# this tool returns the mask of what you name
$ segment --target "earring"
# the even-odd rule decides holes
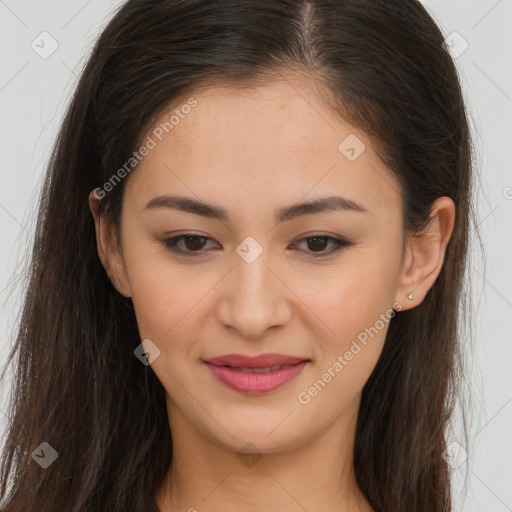
[[[413,294],[411,293],[407,296],[409,300],[413,300]]]

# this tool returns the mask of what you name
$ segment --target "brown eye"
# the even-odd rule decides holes
[[[205,249],[205,245],[212,240],[208,237],[194,234],[184,234],[163,241],[166,247],[173,252],[185,256],[200,256],[212,251],[212,249]],[[345,240],[323,235],[316,235],[301,239],[298,243],[305,242],[306,247],[303,251],[314,257],[328,256],[346,247],[354,244]]]
[[[211,251],[203,250],[206,243],[212,239],[201,235],[187,234],[185,235],[181,235],[168,239],[164,241],[165,246],[173,252],[187,256],[197,256]],[[181,247],[178,245],[182,242]]]
[[[306,237],[300,240],[299,243],[304,242],[306,243],[306,247],[305,252],[314,257],[328,256],[335,253],[346,247],[353,245],[354,244],[345,240],[323,235],[316,235],[314,236]],[[331,250],[326,250],[329,245],[331,245]]]
[[[328,241],[327,237],[319,237],[315,236],[307,239],[308,241],[308,247],[312,249],[314,251],[320,251],[325,250],[326,246],[328,245]]]
[[[192,251],[196,251],[203,248],[206,238],[207,237],[195,236],[186,236],[184,239],[184,243],[187,248],[188,249]]]

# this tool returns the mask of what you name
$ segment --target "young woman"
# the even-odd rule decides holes
[[[56,142],[42,193],[31,270],[18,337],[11,356],[16,368],[9,427],[2,462],[2,510],[6,512],[228,511],[450,512],[450,471],[446,434],[460,377],[459,316],[465,272],[472,177],[471,145],[465,108],[456,70],[437,26],[418,0],[131,0],[123,4],[102,33],[83,72]]]

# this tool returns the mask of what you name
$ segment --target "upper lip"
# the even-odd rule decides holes
[[[206,362],[217,366],[227,366],[245,368],[264,368],[279,365],[293,365],[303,361],[308,361],[307,358],[298,357],[279,354],[263,354],[256,356],[248,356],[240,354],[228,354],[206,360]]]

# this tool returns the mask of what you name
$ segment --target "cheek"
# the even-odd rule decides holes
[[[322,331],[317,333],[315,341],[318,347],[319,372],[329,371],[336,375],[334,389],[341,385],[340,390],[356,392],[362,387],[379,359],[390,322],[394,315],[392,308],[396,289],[399,263],[399,252],[388,249],[387,254],[380,250],[371,251],[367,250],[355,253],[346,259],[343,265],[330,268],[321,279],[319,275],[302,282],[301,295],[305,303],[321,320]],[[329,374],[324,379],[329,380]]]
[[[356,271],[354,265],[346,275],[329,280],[329,285],[311,297],[314,302],[311,308],[318,311],[323,323],[329,327],[327,334],[316,337],[315,341],[318,347],[316,368],[297,396],[298,403],[316,412],[307,417],[317,418],[323,415],[330,417],[332,421],[358,397],[377,363],[382,352],[389,324],[393,317],[392,303],[394,283],[387,274],[363,265],[364,271]]]
[[[156,340],[156,343],[164,348],[172,341],[173,347],[186,346],[188,338],[193,339],[198,327],[198,317],[206,315],[204,310],[206,303],[201,300],[215,284],[215,279],[209,284],[209,279],[198,280],[192,277],[189,279],[176,273],[175,275],[160,276],[154,279],[149,279],[139,286],[137,293],[133,295],[133,302],[141,336]]]
[[[297,277],[298,294],[305,304],[323,321],[326,331],[338,339],[344,339],[348,336],[355,336],[360,330],[372,325],[392,306],[397,284],[397,274],[398,262],[391,258],[385,259],[360,252],[346,259],[342,265],[330,267],[317,272],[307,277]]]
[[[205,303],[204,298],[215,285],[217,280],[207,272],[202,273],[198,279],[198,271],[191,265],[177,265],[159,248],[155,250],[155,246],[141,244],[137,246],[127,247],[125,253],[127,257],[125,262],[130,281],[133,302],[141,337],[152,339],[161,349],[165,347],[167,339],[181,340],[190,336],[194,329],[194,322]]]

